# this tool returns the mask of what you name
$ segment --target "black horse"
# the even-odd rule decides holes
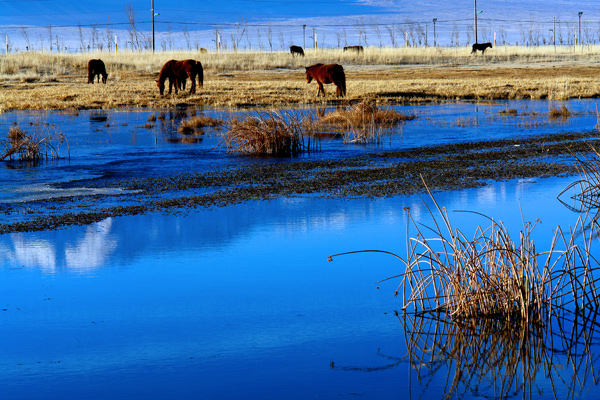
[[[290,51],[293,56],[297,55],[301,55],[303,58],[305,55],[303,49],[301,46],[291,45],[290,47]]]
[[[492,48],[492,44],[489,42],[486,43],[476,43],[472,45],[472,53],[470,54],[476,53],[478,50],[482,52],[482,56],[487,48]]]
[[[347,46],[343,48],[344,53],[346,51],[353,51],[357,53],[363,53],[364,51],[364,47],[362,46]]]

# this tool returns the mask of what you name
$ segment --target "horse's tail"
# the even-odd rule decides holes
[[[203,87],[203,69],[202,64],[198,61],[196,61],[197,71],[198,79],[200,88],[201,87]]]
[[[346,83],[345,74],[344,70],[342,66],[340,66],[340,80],[341,92],[342,96],[346,96]]]

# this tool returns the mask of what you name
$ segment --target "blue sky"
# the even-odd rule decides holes
[[[318,40],[326,46],[333,47],[339,43],[377,45],[389,45],[391,28],[398,42],[403,34],[408,35],[408,25],[402,26],[408,22],[417,23],[423,40],[426,35],[429,45],[433,40],[433,18],[437,18],[436,39],[440,45],[455,43],[451,38],[453,33],[459,36],[456,42],[463,45],[472,40],[474,0],[444,1],[367,0],[257,0],[203,1],[179,0],[175,2],[154,0],[155,12],[160,13],[154,21],[159,45],[185,47],[184,29],[188,31],[188,43],[193,42],[203,47],[214,47],[215,28],[220,31],[224,45],[231,47],[236,31],[236,25],[243,21],[242,27],[246,29],[246,36],[238,46],[252,48],[267,47],[269,24],[271,29],[271,46],[285,48],[292,42],[302,44],[304,39],[302,25],[307,24],[307,37],[311,35],[314,26]],[[23,28],[25,28],[32,47],[42,46],[49,25],[53,26],[53,35],[59,35],[58,41],[70,49],[79,46],[83,40],[90,42],[91,29],[95,24],[97,31],[110,29],[124,42],[128,39],[126,5],[130,4],[135,12],[138,30],[147,36],[151,30],[151,0],[140,1],[36,0],[0,0],[0,34],[9,36],[12,47],[24,48]],[[553,17],[561,21],[560,29],[564,40],[573,33],[578,22],[577,12],[582,11],[583,36],[596,41],[600,35],[600,2],[585,0],[576,3],[560,0],[542,2],[529,0],[479,0],[476,7],[483,12],[478,16],[479,36],[491,41],[494,31],[499,37],[502,31],[506,40],[513,42],[526,39],[523,35],[534,26],[538,35],[549,41]],[[360,37],[359,24],[367,26],[366,36]]]

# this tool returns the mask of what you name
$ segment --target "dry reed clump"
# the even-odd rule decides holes
[[[391,127],[402,121],[414,120],[418,117],[413,114],[409,115],[403,114],[393,110],[381,110],[374,102],[364,101],[346,109],[341,109],[323,116],[319,118],[319,121],[324,124],[338,126],[345,128],[354,127],[361,127],[367,125],[374,125],[386,127]]]
[[[571,113],[565,105],[561,105],[560,109],[553,107],[549,110],[548,115],[549,117],[554,119],[559,118],[567,118],[572,115],[571,114]]]
[[[433,200],[441,218],[441,224],[430,211],[435,226],[427,229],[433,236],[428,239],[407,209],[407,258],[381,250],[364,250],[392,254],[403,262],[405,272],[387,279],[400,278],[400,284],[395,293],[402,295],[404,311],[412,310],[416,313],[443,313],[451,320],[470,318],[491,317],[508,321],[524,321],[528,324],[544,325],[551,308],[563,308],[572,303],[577,310],[587,308],[598,310],[599,304],[595,274],[598,268],[590,254],[591,239],[597,232],[587,233],[583,228],[585,223],[581,218],[568,236],[558,227],[547,251],[537,252],[532,237],[532,231],[536,224],[526,223],[517,240],[513,240],[502,223],[492,220],[489,227],[477,227],[471,240],[460,231],[453,228],[445,209],[441,209]],[[580,230],[582,245],[576,245],[573,232]],[[408,238],[409,226],[416,228],[416,237]]]
[[[227,132],[223,133],[224,144],[228,152],[245,154],[260,155],[285,156],[296,155],[302,152],[311,150],[310,136],[307,143],[305,143],[302,125],[303,116],[298,113],[279,111],[269,111],[267,112],[259,112],[254,116],[248,117],[243,120],[234,119],[230,120]]]
[[[216,127],[224,125],[224,120],[206,116],[195,116],[191,118],[182,121],[178,129],[179,132],[183,134],[192,134],[201,131],[205,127]]]
[[[385,133],[384,128],[390,128],[396,125],[400,122],[417,119],[416,114],[408,115],[400,113],[394,110],[381,110],[375,103],[368,101],[364,101],[349,108],[337,110],[331,113],[327,114],[318,115],[317,123],[323,125],[332,126],[339,130],[345,142],[352,143],[360,143],[365,144],[372,143],[381,144]]]
[[[8,159],[12,160],[37,162],[43,159],[51,159],[60,158],[59,147],[54,144],[57,140],[59,145],[65,139],[64,135],[60,134],[53,138],[49,131],[43,131],[40,133],[28,134],[16,125],[9,127],[8,137],[4,140],[0,140],[0,144],[6,149],[0,160],[4,160]]]

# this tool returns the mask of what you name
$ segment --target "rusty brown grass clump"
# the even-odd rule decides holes
[[[567,107],[563,104],[560,108],[553,107],[549,110],[548,115],[549,117],[553,119],[560,118],[566,118],[570,117],[572,113],[569,111]]]
[[[367,101],[363,101],[350,107],[339,109],[334,112],[330,113],[319,118],[319,122],[330,125],[339,126],[344,128],[351,127],[361,127],[367,125],[375,125],[385,127],[390,127],[395,125],[402,121],[414,120],[418,117],[413,114],[403,114],[394,110],[382,109],[373,102]]]
[[[243,154],[279,156],[292,156],[312,149],[311,145],[310,136],[307,136],[307,143],[305,143],[305,135],[302,125],[303,115],[297,112],[275,111],[268,111],[264,112],[258,112],[254,115],[241,120],[233,119],[228,122],[228,130],[223,134],[224,144],[228,152]]]
[[[182,121],[179,126],[178,131],[183,134],[187,134],[202,133],[202,128],[207,127],[213,127],[224,126],[224,120],[206,116],[195,116],[188,119]]]
[[[382,109],[371,101],[363,101],[350,107],[344,108],[339,108],[334,112],[327,114],[323,114],[318,116],[317,124],[335,127],[345,142],[367,144],[373,143],[377,144],[381,144],[386,133],[391,135],[392,131],[386,131],[385,128],[392,128],[401,122],[413,120],[418,117],[413,114],[403,114],[394,110],[386,109]]]

